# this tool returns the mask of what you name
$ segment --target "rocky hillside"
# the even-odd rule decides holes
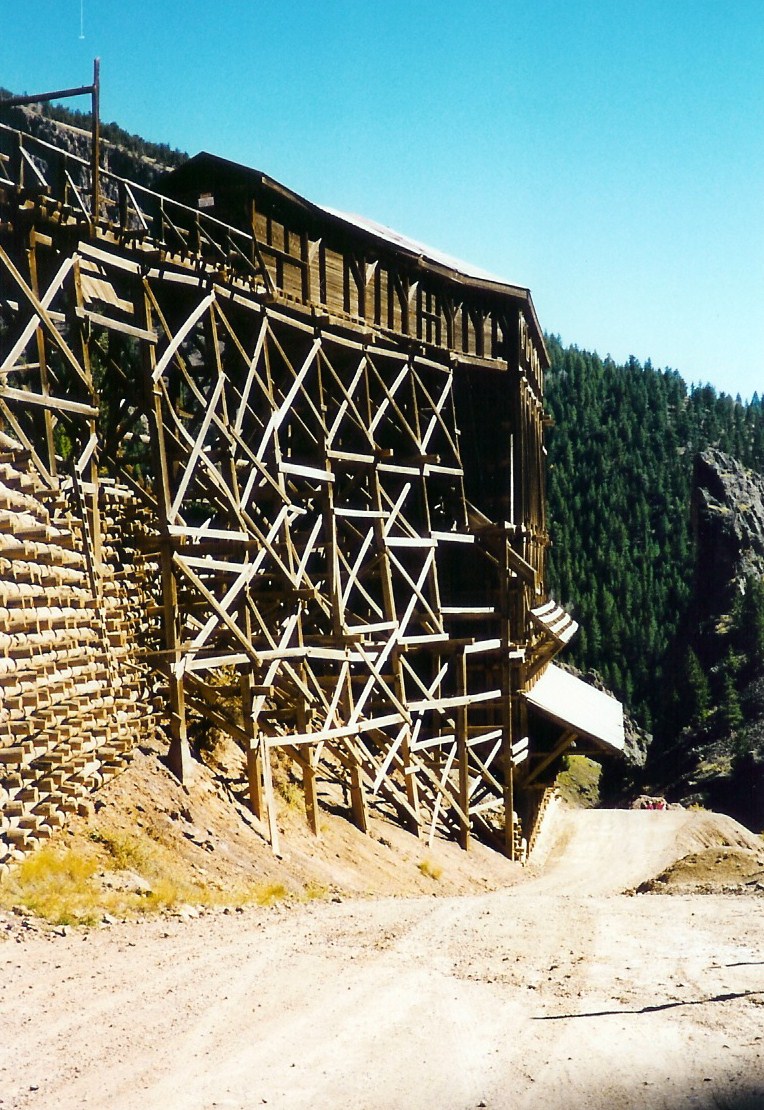
[[[150,143],[137,136],[131,135],[112,123],[101,124],[102,165],[107,171],[149,188],[153,187],[159,177],[185,160],[188,156],[166,145]],[[2,100],[13,95],[0,87],[0,123],[22,131],[84,159],[90,159],[91,132],[90,115],[57,107],[22,107],[2,109]]]
[[[546,404],[554,422],[548,436],[548,514],[550,535],[549,570],[552,593],[581,623],[565,659],[583,671],[596,670],[647,730],[664,736],[664,688],[671,675],[667,650],[672,646],[693,590],[693,543],[690,523],[694,460],[698,454],[714,446],[753,470],[764,474],[764,407],[756,393],[749,403],[717,391],[710,386],[688,385],[677,372],[632,359],[623,365],[546,337],[553,365],[546,377]]]
[[[732,611],[740,596],[745,592],[747,579],[764,576],[764,480],[761,474],[747,469],[729,455],[712,448],[698,455],[695,462],[692,508],[692,517],[696,551],[694,602],[698,625],[708,634],[714,630],[706,627],[708,621],[713,624]]]
[[[648,754],[647,777],[652,787],[664,791],[670,799],[699,803],[730,814],[756,830],[764,827],[764,478],[717,449],[709,449],[696,457],[692,509],[696,557],[694,582],[690,605],[673,654],[673,679],[668,688],[666,716],[675,726],[674,739],[655,741]]]

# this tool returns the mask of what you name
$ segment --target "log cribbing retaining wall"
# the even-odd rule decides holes
[[[101,521],[105,531],[101,566],[90,574],[86,534],[71,481],[58,492],[46,488],[30,466],[25,453],[3,448],[0,457],[0,873],[64,823],[67,815],[87,805],[86,796],[122,767],[134,747],[153,732],[158,721],[146,668],[136,648],[137,639],[150,642],[145,594],[140,583],[142,570],[131,539],[140,518],[132,496],[112,483],[101,488]]]

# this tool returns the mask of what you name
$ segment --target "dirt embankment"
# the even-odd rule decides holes
[[[26,907],[57,924],[96,923],[164,910],[191,916],[205,908],[385,895],[464,894],[505,888],[523,877],[523,869],[479,842],[466,854],[452,841],[414,837],[378,811],[370,817],[370,835],[364,835],[348,820],[349,808],[338,786],[323,783],[319,838],[308,829],[301,792],[281,767],[279,798],[280,855],[277,859],[266,840],[264,830],[246,805],[246,779],[243,757],[235,745],[220,744],[210,765],[196,763],[189,781],[182,786],[168,772],[156,750],[137,751],[127,769],[96,794],[92,815],[76,818],[0,888],[0,907]]]
[[[386,818],[383,808],[372,812],[369,835],[364,835],[350,822],[347,802],[337,784],[321,783],[320,837],[309,832],[300,791],[286,768],[277,767],[281,856],[272,853],[261,826],[246,805],[246,775],[242,754],[234,744],[220,743],[208,763],[196,762],[190,779],[183,786],[169,774],[157,750],[137,750],[128,769],[98,792],[91,815],[74,819],[9,882],[0,887],[0,907],[25,907],[59,924],[95,923],[145,915],[157,910],[193,916],[206,908],[372,896],[473,894],[505,889],[541,873],[538,889],[556,893],[607,893],[641,887],[652,890],[729,890],[736,884],[755,894],[761,866],[762,841],[725,816],[680,810],[656,811],[579,810],[557,800],[526,869],[476,841],[468,853],[439,836],[417,838]],[[680,870],[669,871],[681,859]]]
[[[764,885],[764,840],[724,814],[679,809],[663,810],[572,810],[556,801],[553,817],[542,829],[530,866],[540,877],[535,888],[558,894],[571,893],[606,894],[630,890],[687,893],[762,893]]]

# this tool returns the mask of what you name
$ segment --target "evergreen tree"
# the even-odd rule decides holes
[[[734,617],[733,639],[735,647],[744,658],[743,671],[746,679],[752,679],[764,673],[764,580],[750,575],[746,581],[744,591],[738,603]]]
[[[736,676],[737,664],[730,654],[725,661],[722,677],[722,691],[719,709],[719,718],[722,728],[728,733],[734,733],[743,722],[744,718],[739,696],[737,691]]]
[[[685,657],[684,677],[686,682],[687,710],[687,723],[694,724],[703,723],[708,717],[711,701],[711,694],[709,681],[702,668],[696,652],[688,646]]]
[[[643,723],[650,717],[659,728],[683,717],[677,704],[667,718],[665,690],[672,683],[683,697],[687,695],[685,664],[681,654],[673,664],[666,651],[675,640],[690,596],[693,572],[690,502],[693,460],[697,452],[713,445],[735,456],[749,468],[764,469],[764,409],[759,402],[746,405],[705,383],[688,387],[677,371],[657,369],[632,357],[625,366],[564,344],[556,336],[546,337],[552,364],[546,379],[546,402],[555,423],[549,437],[548,505],[550,537],[549,580],[554,596],[571,607],[585,634],[579,634],[568,658],[584,670],[593,669],[611,677],[616,692]],[[705,698],[701,677],[695,671],[693,701]]]

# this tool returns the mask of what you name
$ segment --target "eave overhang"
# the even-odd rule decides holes
[[[624,752],[625,743],[623,707],[615,697],[597,689],[554,664],[550,664],[537,681],[524,695],[528,704],[565,730],[591,743],[597,751],[611,754]]]

